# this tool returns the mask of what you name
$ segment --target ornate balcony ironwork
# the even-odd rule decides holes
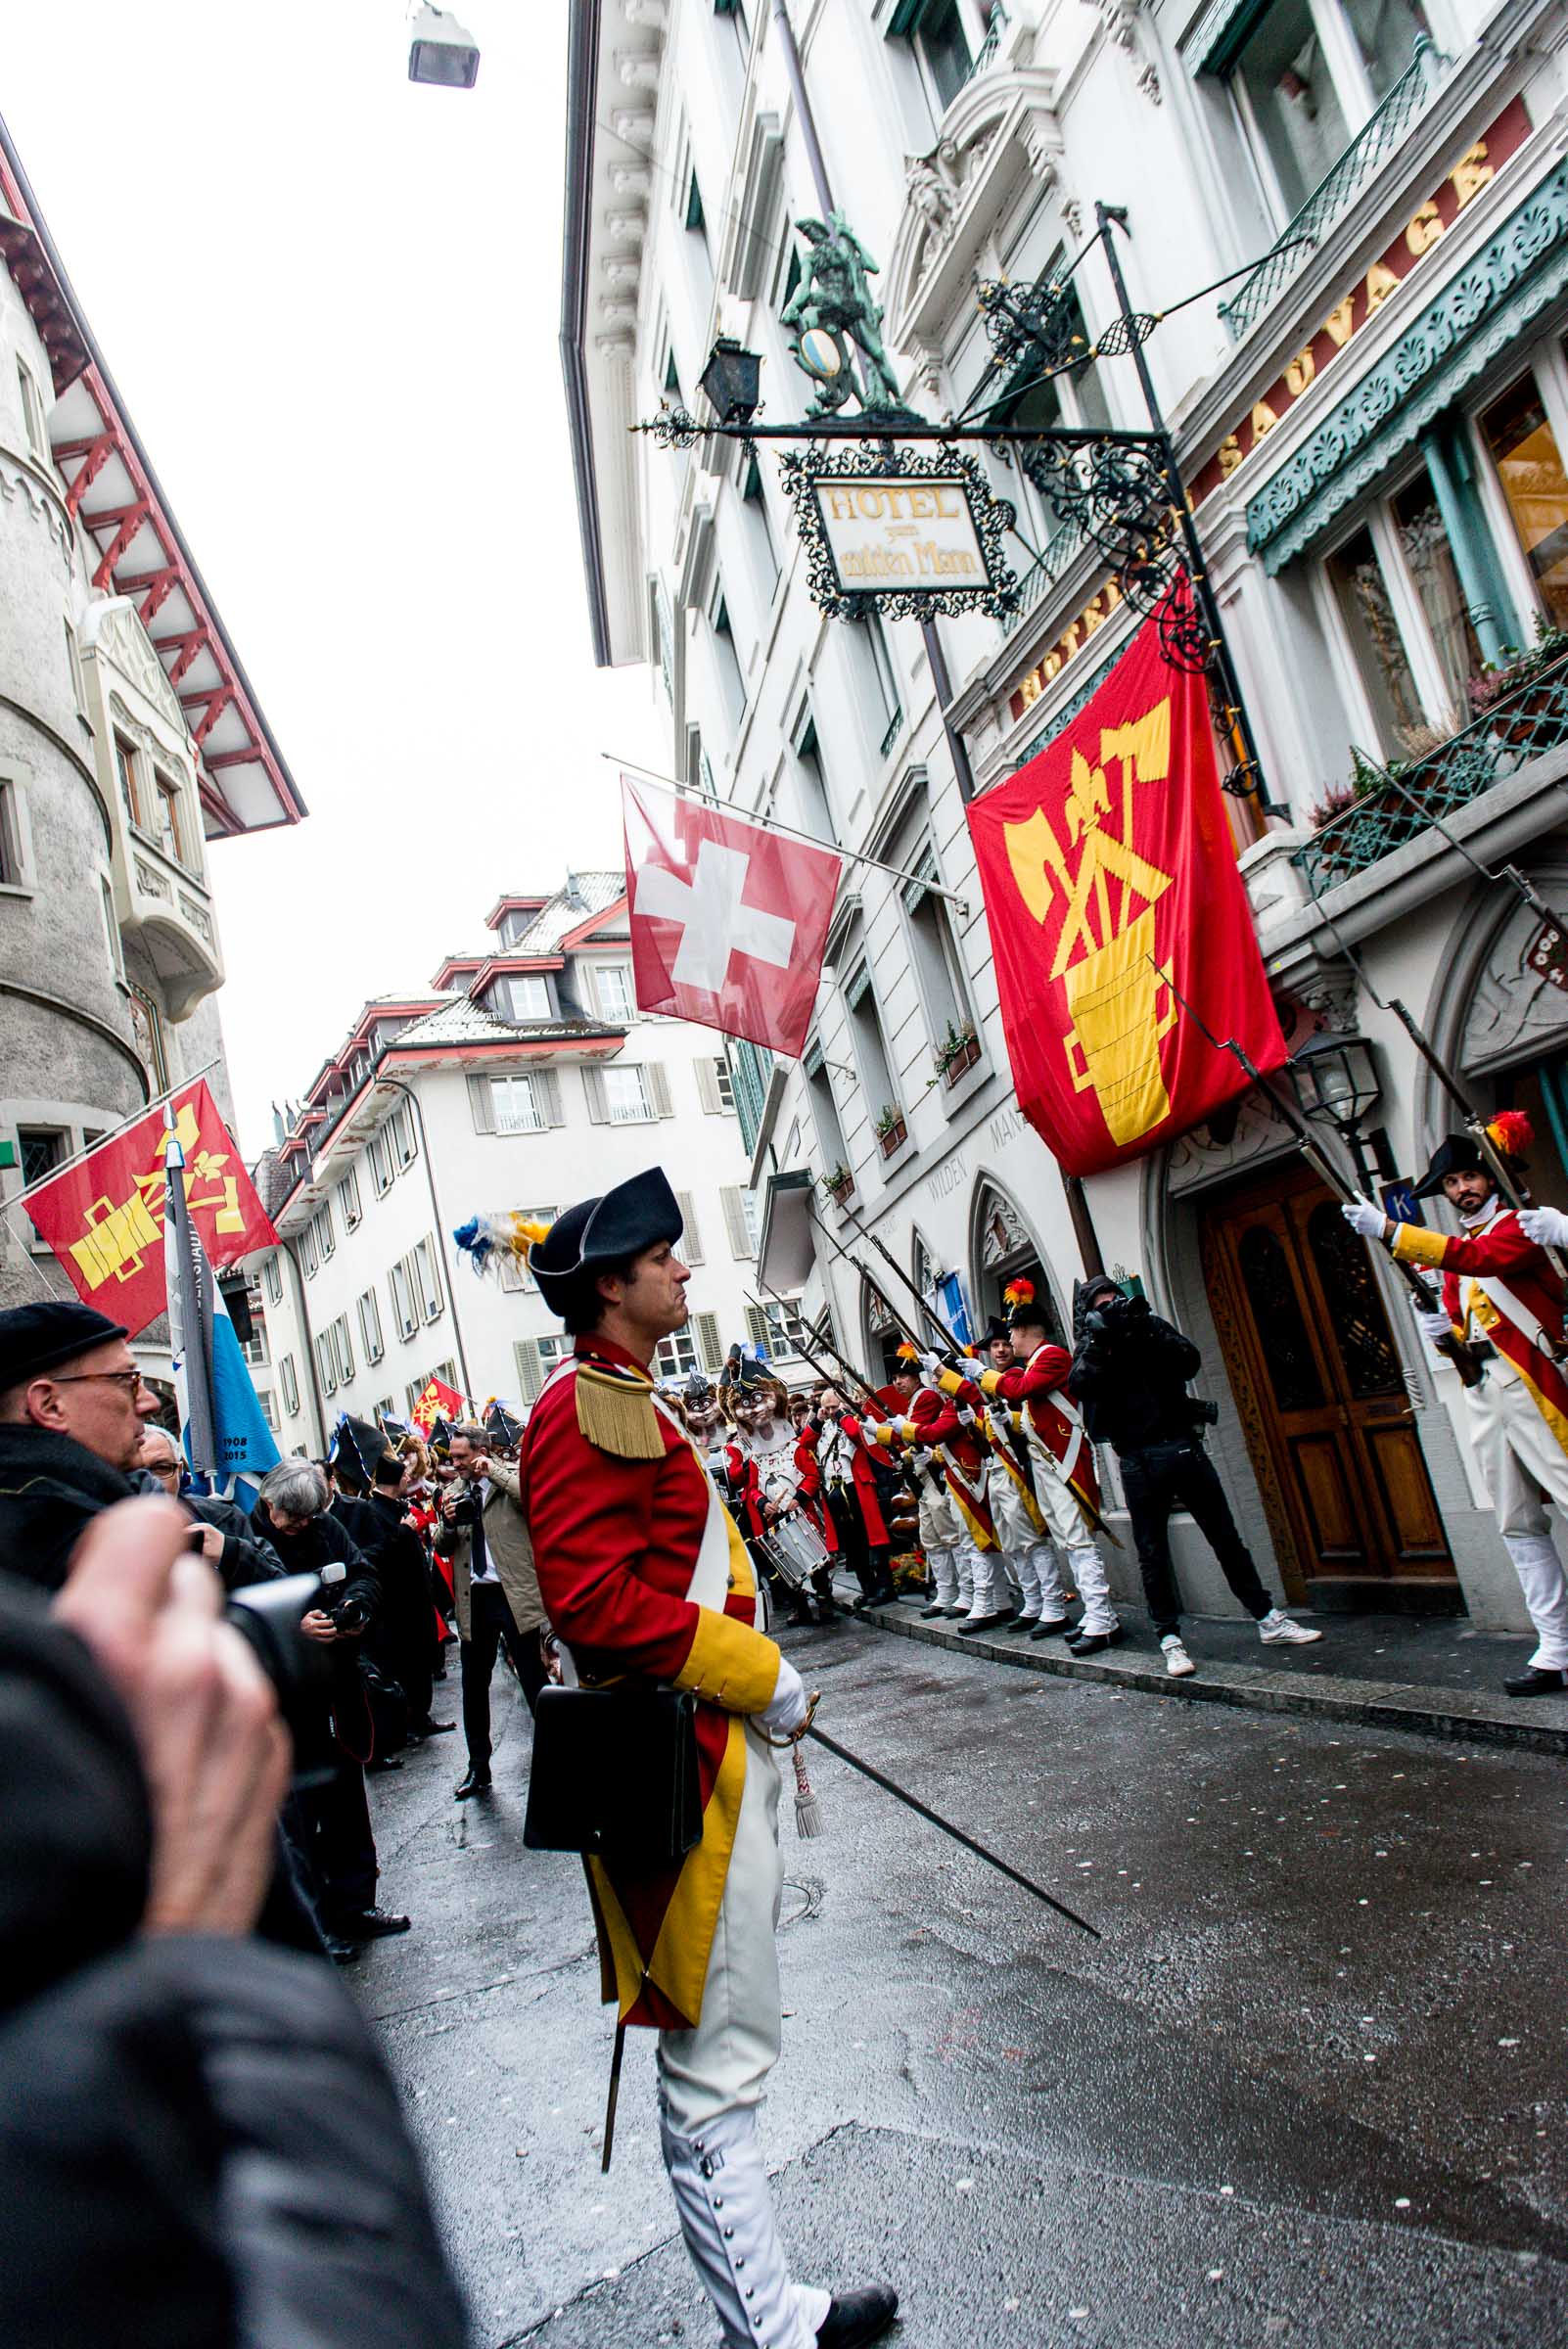
[[[1424,35],[1417,40],[1411,62],[1345,151],[1281,233],[1278,240],[1219,311],[1233,342],[1239,342],[1301,266],[1311,243],[1317,243],[1386,160],[1427,104],[1449,61]]]
[[[976,56],[968,79],[972,80],[989,69],[996,62],[1001,36],[1007,24],[1006,11],[998,4],[993,10],[986,35]]]
[[[1544,754],[1568,744],[1568,658],[1561,659],[1504,693],[1477,718],[1432,752],[1393,771],[1348,808],[1320,827],[1292,857],[1314,897],[1364,870]]]

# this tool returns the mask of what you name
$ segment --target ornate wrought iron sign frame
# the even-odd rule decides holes
[[[1016,519],[1011,503],[996,498],[978,460],[944,443],[927,451],[895,441],[866,441],[855,447],[832,450],[816,441],[804,452],[785,450],[780,459],[781,484],[792,501],[807,568],[808,588],[816,607],[829,617],[856,621],[868,613],[918,621],[976,612],[1000,620],[1018,609],[1020,583],[1005,557],[1002,540]],[[843,576],[822,500],[833,484],[853,484],[860,496],[885,487],[894,510],[887,518],[901,534],[907,530],[908,574],[887,585],[863,584]],[[933,537],[918,537],[921,522],[942,520],[939,494],[944,488],[959,493],[983,569],[983,579],[971,584],[942,584],[943,549]],[[896,515],[899,487],[908,489],[908,512],[900,522]],[[905,583],[928,578],[931,585]]]

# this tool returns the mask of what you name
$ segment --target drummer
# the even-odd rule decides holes
[[[780,1381],[756,1361],[742,1358],[723,1393],[733,1431],[725,1464],[740,1500],[740,1522],[752,1555],[777,1600],[788,1605],[787,1622],[804,1627],[816,1621],[807,1584],[794,1573],[781,1575],[772,1545],[773,1528],[786,1525],[798,1507],[801,1473],[796,1458],[799,1439],[790,1419],[787,1393]]]

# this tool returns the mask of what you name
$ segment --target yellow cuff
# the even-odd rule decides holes
[[[885,1447],[891,1445],[897,1432],[893,1423],[868,1423],[867,1431],[872,1441]]]
[[[694,1690],[699,1696],[738,1715],[763,1711],[775,1692],[779,1674],[780,1650],[774,1642],[730,1615],[699,1606],[696,1633],[686,1660],[675,1680],[675,1687]]]
[[[945,1368],[937,1374],[936,1385],[945,1393],[950,1396],[956,1396],[961,1390],[964,1381],[959,1374],[950,1369]]]
[[[999,1390],[1001,1373],[990,1368],[978,1372],[977,1383],[988,1397],[994,1397]]]
[[[1448,1244],[1447,1236],[1416,1224],[1399,1223],[1395,1229],[1392,1245],[1392,1252],[1397,1261],[1440,1267],[1445,1263]]]

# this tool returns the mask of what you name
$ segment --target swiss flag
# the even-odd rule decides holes
[[[642,1010],[681,1017],[798,1058],[806,1046],[842,863],[837,855],[725,812],[707,801],[648,793],[624,774],[622,779],[629,921],[636,998]]]

